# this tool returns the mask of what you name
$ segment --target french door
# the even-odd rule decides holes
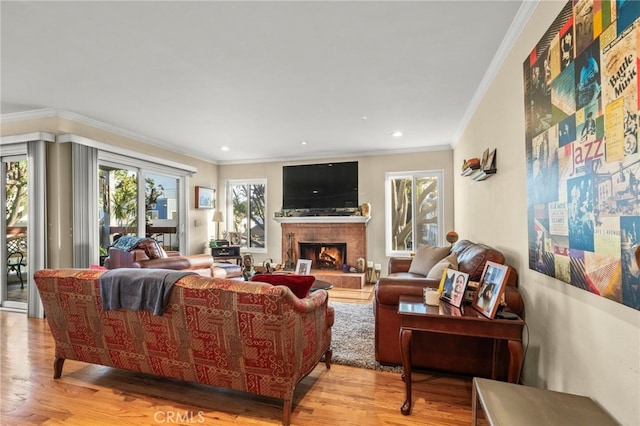
[[[1,172],[4,177],[3,182],[3,188],[0,204],[4,213],[2,223],[3,228],[1,245],[4,249],[2,276],[0,290],[0,303],[2,307],[23,310],[27,310],[28,296],[30,284],[29,252],[28,247],[29,221],[29,200],[28,163],[26,155],[2,156]]]

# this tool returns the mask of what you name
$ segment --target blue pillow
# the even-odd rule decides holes
[[[128,251],[135,247],[139,241],[143,240],[145,238],[129,235],[122,236],[112,244],[112,247],[125,251]]]

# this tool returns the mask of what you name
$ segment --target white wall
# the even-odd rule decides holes
[[[523,70],[522,63],[564,6],[564,1],[548,1],[540,3],[455,148],[453,164],[461,164],[463,159],[480,156],[485,148],[497,148],[497,175],[483,182],[474,182],[457,174],[454,179],[455,193],[455,225],[461,237],[495,246],[504,252],[508,262],[519,271],[520,287],[525,302],[529,336],[522,381],[528,385],[589,396],[598,402],[620,422],[626,425],[640,425],[640,312],[528,269],[526,177]]]
[[[369,202],[371,206],[371,219],[367,225],[368,260],[383,264],[382,275],[386,274],[388,259],[385,255],[384,236],[384,184],[386,172],[428,170],[444,170],[444,193],[442,197],[445,212],[444,223],[444,230],[453,229],[453,191],[452,150],[445,151],[429,151],[400,154],[367,156],[343,158],[332,158],[292,162],[278,162],[231,165],[219,165],[218,184],[218,202],[224,203],[225,195],[224,186],[226,180],[267,178],[267,254],[254,254],[254,260],[259,265],[265,258],[271,258],[276,262],[284,262],[281,258],[281,229],[279,224],[272,220],[275,211],[279,211],[282,206],[282,167],[286,165],[320,163],[335,161],[359,161],[359,203]]]

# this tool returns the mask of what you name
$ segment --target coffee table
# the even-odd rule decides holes
[[[402,378],[405,383],[406,397],[401,407],[401,413],[405,415],[410,414],[412,405],[411,392],[411,343],[413,332],[430,332],[489,338],[494,339],[494,346],[492,364],[492,379],[496,377],[496,349],[498,340],[507,340],[510,356],[510,362],[508,376],[508,382],[516,383],[519,379],[522,363],[522,332],[525,322],[521,319],[508,320],[496,319],[489,319],[468,306],[460,309],[441,301],[439,306],[428,306],[424,304],[422,298],[413,296],[400,296],[398,310],[401,322],[400,333],[400,342],[403,367],[403,373]]]
[[[313,284],[310,290],[310,292],[311,292],[322,289],[324,290],[328,290],[332,288],[333,288],[333,284],[329,282],[322,280],[320,280],[316,279]]]

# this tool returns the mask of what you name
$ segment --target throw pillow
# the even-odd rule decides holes
[[[161,248],[157,242],[157,241],[151,238],[144,238],[137,243],[134,248],[144,250],[147,256],[151,259],[156,259],[164,257]]]
[[[311,275],[283,274],[256,274],[252,277],[252,281],[257,281],[267,283],[274,285],[283,285],[289,288],[300,299],[305,298],[308,294],[315,280],[315,277]]]
[[[433,266],[427,275],[426,279],[440,280],[445,269],[449,269],[458,270],[457,253],[451,253],[450,255],[441,260]]]
[[[120,250],[128,251],[135,247],[135,246],[144,238],[130,235],[123,235],[116,240],[111,246]]]
[[[408,272],[426,276],[436,263],[448,256],[450,252],[450,247],[438,247],[425,245],[418,248],[414,257],[413,258]]]

